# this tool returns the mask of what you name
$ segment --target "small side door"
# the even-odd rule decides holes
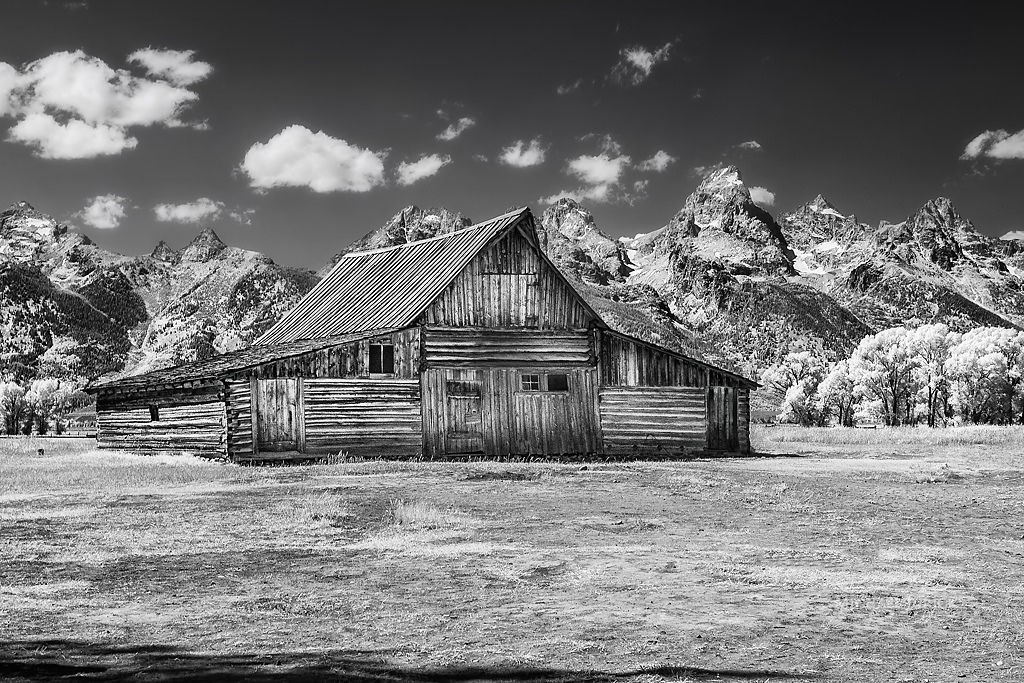
[[[484,449],[482,405],[483,370],[450,370],[445,372],[445,453],[450,454],[465,454],[482,453]]]
[[[265,452],[294,451],[298,449],[298,417],[297,413],[298,395],[297,379],[259,379],[256,383],[257,392],[252,404],[257,411],[257,431],[258,451]]]

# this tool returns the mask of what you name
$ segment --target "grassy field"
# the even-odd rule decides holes
[[[751,681],[1024,681],[1024,429],[906,430],[807,430],[777,427],[756,430],[752,440],[764,457],[671,463],[555,464],[373,462],[281,468],[242,468],[183,457],[141,457],[95,452],[87,441],[0,440],[0,680],[273,681],[338,680]]]

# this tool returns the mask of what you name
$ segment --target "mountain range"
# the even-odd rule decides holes
[[[537,226],[542,248],[587,300],[614,328],[755,376],[787,352],[792,342],[811,343],[834,355],[848,354],[861,338],[885,327],[941,322],[961,331],[982,325],[1024,327],[1024,240],[994,239],[981,234],[945,197],[932,200],[897,224],[883,222],[874,228],[839,210],[822,196],[776,218],[754,202],[736,167],[724,167],[709,173],[664,226],[629,238],[614,239],[600,230],[591,212],[575,200],[563,198],[540,214]],[[473,223],[467,216],[444,209],[405,208],[383,225],[348,246],[317,272],[280,266],[263,254],[227,246],[207,227],[180,251],[160,242],[148,256],[126,256],[103,250],[86,237],[21,201],[0,214],[0,374],[24,378],[35,375],[56,346],[70,354],[79,374],[87,378],[132,374],[247,346],[303,296],[348,251],[389,246],[457,230]]]

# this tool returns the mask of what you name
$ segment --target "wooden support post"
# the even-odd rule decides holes
[[[258,433],[258,381],[254,373],[249,377],[250,391],[250,405],[252,438],[252,455],[255,456],[259,454]]]
[[[302,376],[296,378],[297,385],[296,398],[296,432],[297,448],[298,452],[303,453],[306,451],[305,407],[305,380]]]

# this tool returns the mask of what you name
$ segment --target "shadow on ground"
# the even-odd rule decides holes
[[[126,646],[59,640],[33,640],[0,643],[0,681],[46,681],[70,679],[85,681],[188,681],[193,682],[242,681],[294,683],[304,681],[404,682],[533,681],[579,683],[627,680],[639,676],[656,676],[687,680],[793,680],[814,678],[807,675],[767,670],[721,670],[682,666],[655,666],[629,671],[578,671],[554,668],[528,668],[511,665],[467,666],[462,665],[426,668],[406,667],[387,663],[384,652],[366,651],[331,651],[320,653],[215,654],[195,653],[169,646]]]

